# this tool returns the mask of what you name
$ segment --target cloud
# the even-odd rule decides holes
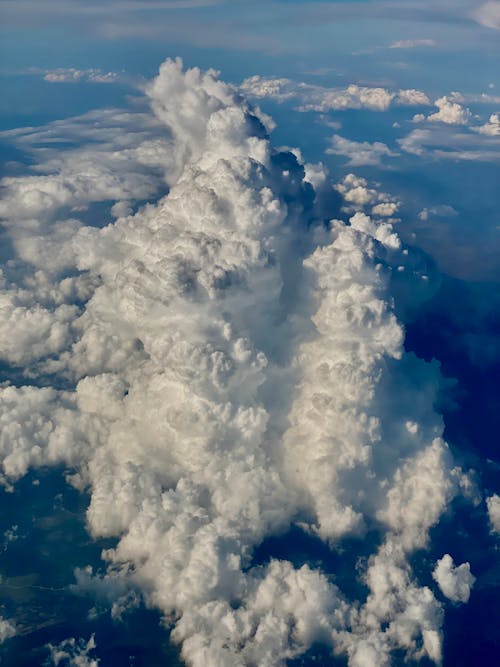
[[[381,142],[358,142],[347,139],[339,135],[335,134],[330,139],[331,147],[326,150],[326,154],[342,155],[349,158],[348,166],[375,165],[380,165],[383,157],[396,157],[398,154],[390,150],[387,145]]]
[[[99,667],[100,660],[89,655],[97,647],[93,634],[88,641],[81,639],[70,638],[63,641],[57,645],[49,645],[51,664],[55,667],[63,666],[74,667]]]
[[[495,494],[486,499],[488,514],[489,518],[493,531],[500,534],[500,496]]]
[[[389,218],[388,222],[397,222],[398,220],[391,217],[398,211],[401,203],[396,198],[373,187],[369,187],[367,180],[350,173],[345,176],[342,181],[334,185],[334,189],[341,193],[343,200],[343,205],[342,210],[348,213],[358,212],[369,213],[373,216],[381,218]]]
[[[81,70],[73,68],[58,68],[46,71],[43,78],[47,81],[53,83],[70,83],[74,82],[101,83],[115,83],[119,78],[119,74],[111,71],[105,72],[97,68]]]
[[[436,46],[435,40],[431,39],[408,39],[406,40],[399,40],[392,43],[388,48],[395,49],[409,49],[423,47],[431,47]]]
[[[418,218],[423,221],[426,221],[433,217],[454,217],[458,215],[458,213],[452,206],[445,204],[440,204],[429,208],[425,208],[420,211],[418,215]]]
[[[432,122],[439,122],[451,125],[468,125],[472,118],[472,114],[469,109],[463,107],[457,100],[457,94],[450,97],[444,96],[436,100],[434,104],[438,107],[439,111],[427,116],[420,114],[413,117],[414,122],[421,122],[425,120]]]
[[[476,132],[471,128],[457,129],[454,125],[436,124],[430,126],[413,130],[408,135],[397,141],[402,150],[413,155],[441,160],[468,160],[473,161],[496,162],[500,159],[500,152],[498,142],[495,136]]]
[[[256,75],[243,81],[241,88],[245,94],[258,99],[269,98],[279,103],[291,100],[296,100],[300,101],[299,111],[315,111],[325,113],[329,111],[352,109],[368,109],[374,111],[386,111],[391,105],[415,106],[430,105],[430,100],[424,92],[413,89],[404,89],[396,91],[390,91],[384,88],[360,86],[352,84],[345,88],[327,88],[283,78],[266,78]]]
[[[465,480],[443,438],[443,422],[435,410],[440,384],[438,368],[404,351],[404,329],[395,316],[394,282],[405,280],[408,303],[419,298],[427,277],[416,269],[390,218],[399,202],[351,174],[335,187],[349,209],[348,220],[334,219],[327,176],[321,166],[302,165],[300,154],[273,148],[259,112],[214,71],[184,70],[181,61],[167,60],[145,90],[157,121],[140,121],[140,139],[118,130],[117,113],[103,113],[109,126],[87,130],[91,144],[68,152],[46,151],[46,142],[77,131],[72,124],[9,134],[41,156],[41,175],[7,177],[3,205],[6,238],[13,246],[2,288],[14,343],[5,346],[6,374],[14,363],[23,363],[23,382],[2,384],[0,459],[4,484],[12,484],[32,466],[63,464],[72,470],[68,481],[90,495],[86,524],[92,537],[115,537],[115,547],[103,553],[110,570],[97,580],[89,570],[79,572],[78,588],[119,592],[116,618],[133,602],[128,592],[138,590],[173,623],[172,639],[180,644],[183,658],[192,667],[277,666],[298,657],[318,643],[348,658],[350,666],[387,665],[393,652],[440,662],[443,608],[430,588],[420,584],[411,567],[411,554],[429,545],[429,535]],[[256,560],[255,549],[269,537],[285,534],[291,526],[340,550],[348,537],[363,588],[357,598],[318,566],[296,566],[284,559]],[[113,214],[103,225],[87,224],[78,209],[90,202],[113,201]],[[92,661],[89,643],[69,640],[53,650],[65,659]],[[168,182],[168,194],[153,190],[160,176]],[[363,561],[372,532],[381,536]],[[144,195],[154,200],[129,210]],[[124,114],[124,129],[135,120]]]
[[[438,584],[441,591],[450,601],[464,603],[468,602],[475,578],[471,573],[469,563],[464,563],[455,567],[452,558],[449,554],[445,554],[437,563],[432,575],[434,579]]]
[[[500,2],[496,1],[492,1],[481,4],[478,8],[474,10],[472,15],[477,22],[486,27],[493,29],[500,29]]]
[[[7,619],[1,616],[0,617],[0,645],[10,638],[16,635],[17,631],[15,625],[12,620]]]
[[[476,132],[486,135],[491,136],[500,136],[500,114],[491,114],[488,120],[485,124],[478,127],[472,127],[471,129]]]

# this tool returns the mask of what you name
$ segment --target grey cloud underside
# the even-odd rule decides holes
[[[350,175],[337,188],[353,211],[349,223],[321,219],[330,185],[320,167],[302,164],[294,154],[275,150],[268,139],[263,116],[212,72],[184,71],[180,62],[167,61],[147,90],[155,116],[150,128],[165,127],[165,138],[146,136],[119,148],[113,138],[114,152],[41,153],[40,174],[6,179],[2,215],[13,254],[5,265],[1,295],[5,308],[2,360],[25,369],[25,386],[2,384],[0,457],[3,483],[12,484],[32,466],[62,463],[71,468],[70,483],[89,492],[88,529],[94,537],[116,536],[117,547],[106,552],[110,577],[139,586],[149,604],[157,606],[174,625],[172,637],[182,646],[183,660],[196,667],[279,666],[319,641],[347,658],[351,667],[386,666],[397,649],[411,658],[441,659],[442,607],[429,587],[418,585],[408,557],[428,544],[429,532],[454,497],[469,485],[442,438],[443,422],[433,408],[440,381],[436,369],[403,350],[404,330],[395,317],[390,283],[395,272],[409,282],[407,293],[419,296],[428,279],[415,269],[390,220],[399,203]],[[269,536],[282,534],[294,523],[334,548],[375,529],[381,537],[360,577],[369,591],[365,598],[352,600],[321,570],[272,558],[266,566],[252,566],[253,550]],[[100,228],[66,215],[67,210],[105,199],[120,201],[113,209],[118,219]],[[446,567],[437,580],[464,600],[464,568]],[[129,202],[154,193],[161,170],[169,184],[169,194],[131,214]]]

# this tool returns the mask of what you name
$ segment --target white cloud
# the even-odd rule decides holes
[[[411,106],[430,105],[430,100],[424,92],[413,89],[405,89],[392,91],[379,87],[360,86],[352,84],[345,88],[327,88],[283,78],[266,78],[256,75],[245,80],[240,87],[246,95],[257,98],[270,98],[280,103],[290,100],[296,100],[300,102],[299,111],[315,111],[324,113],[330,111],[350,109],[367,109],[375,111],[385,111],[394,104]]]
[[[437,583],[442,593],[451,601],[464,603],[468,602],[475,578],[471,573],[469,563],[464,563],[455,567],[452,558],[449,554],[445,554],[437,563],[432,576]]]
[[[500,136],[500,114],[496,113],[497,114],[491,114],[488,120],[485,124],[478,127],[472,127],[471,129],[476,132],[486,135],[491,136]]]
[[[458,215],[458,213],[452,206],[445,204],[441,204],[428,208],[426,207],[419,212],[418,217],[421,221],[426,221],[434,217],[454,217]]]
[[[399,40],[392,43],[389,48],[394,49],[409,49],[421,47],[431,47],[436,46],[435,40],[431,39],[427,39],[413,39]]]
[[[334,188],[342,195],[344,202],[343,210],[349,213],[360,211],[368,212],[370,210],[372,215],[385,217],[394,215],[399,207],[401,203],[389,194],[380,191],[374,187],[369,187],[367,180],[350,173],[345,176],[340,183],[335,184]]]
[[[487,505],[488,514],[491,525],[494,532],[500,534],[500,495],[494,494],[486,499]]]
[[[383,157],[396,157],[398,154],[394,152],[385,144],[381,142],[360,142],[349,140],[339,135],[335,134],[330,139],[331,147],[326,150],[326,154],[335,154],[349,157],[348,166],[374,165],[380,165]]]
[[[373,216],[390,217],[396,214],[398,210],[399,206],[398,202],[392,201],[394,202],[385,202],[374,205],[371,210],[371,213]]]
[[[5,617],[0,616],[0,645],[10,638],[16,635],[17,631],[15,625],[12,620],[4,618]]]
[[[88,641],[81,639],[70,638],[63,641],[57,645],[48,645],[50,652],[50,658],[54,667],[66,666],[69,667],[99,667],[100,660],[89,655],[97,647],[93,634]]]
[[[412,131],[405,137],[397,141],[402,150],[410,154],[442,160],[464,160],[494,162],[500,161],[500,147],[495,136],[473,132],[471,128],[459,129],[452,125],[436,124],[424,128],[419,128]]]
[[[438,107],[439,111],[429,115],[427,117],[421,114],[414,116],[414,122],[421,122],[425,120],[432,122],[439,122],[451,125],[466,125],[472,120],[472,114],[469,109],[462,106],[457,99],[457,95],[452,95],[451,97],[445,96],[437,99],[434,104]]]
[[[483,26],[493,29],[500,29],[500,2],[493,0],[482,4],[474,11],[473,14],[474,19]]]
[[[63,463],[75,469],[71,483],[89,492],[88,527],[93,537],[116,537],[116,547],[104,552],[111,569],[98,583],[91,572],[80,572],[78,587],[116,593],[118,618],[135,599],[129,592],[140,588],[148,603],[176,620],[172,635],[192,667],[277,666],[304,653],[317,641],[348,657],[350,665],[387,664],[393,651],[403,651],[409,659],[440,660],[442,608],[429,588],[417,584],[409,562],[410,554],[428,544],[429,532],[459,489],[461,475],[442,436],[443,424],[435,410],[438,370],[404,351],[404,330],[395,317],[391,280],[409,258],[389,218],[399,202],[350,174],[336,187],[352,213],[347,223],[317,224],[327,175],[320,167],[303,166],[294,153],[274,150],[258,117],[236,89],[220,81],[214,71],[183,70],[181,61],[167,61],[146,91],[168,138],[162,149],[143,152],[143,140],[126,145],[112,157],[87,145],[71,155],[41,152],[43,176],[8,178],[3,206],[8,238],[15,240],[15,253],[3,286],[9,319],[18,323],[19,342],[6,347],[5,360],[22,362],[31,379],[64,379],[70,388],[2,385],[0,460],[5,484],[17,479],[31,466]],[[363,576],[369,595],[351,601],[323,571],[272,558],[263,567],[252,564],[253,551],[267,537],[285,532],[293,522],[332,546],[378,525],[382,541],[369,557]],[[126,204],[113,207],[114,218],[102,228],[61,218],[61,206],[72,208],[94,201],[134,202],[150,190],[149,174],[163,161],[170,192],[131,214]],[[60,658],[96,662],[88,654],[93,646],[71,640],[53,649]],[[18,134],[19,140],[38,142],[56,136],[53,128]],[[114,172],[129,150],[134,157],[131,170]],[[33,235],[45,256],[42,264],[30,244]],[[57,231],[62,225],[65,251],[60,259]],[[111,145],[116,147],[121,133],[113,125]],[[138,163],[143,164],[144,181],[137,178]],[[407,280],[424,280],[413,269]],[[409,300],[418,291],[408,282]],[[367,206],[384,221],[366,215]]]
[[[46,70],[43,79],[51,83],[69,83],[76,82],[99,83],[114,83],[121,77],[118,73],[109,71],[105,72],[97,68],[86,69],[82,70],[74,68],[58,68],[51,70]]]

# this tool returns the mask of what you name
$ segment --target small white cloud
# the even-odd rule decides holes
[[[99,69],[94,68],[81,70],[74,68],[57,68],[52,70],[47,70],[44,75],[44,80],[53,83],[74,83],[78,82],[99,83],[115,83],[119,77],[118,73],[109,71],[105,72]]]
[[[410,49],[420,47],[431,47],[436,46],[435,40],[431,39],[409,39],[407,40],[399,40],[392,43],[389,48],[394,49]]]
[[[452,558],[449,554],[445,554],[437,563],[432,576],[437,583],[442,593],[449,599],[454,602],[466,603],[469,599],[471,590],[475,581],[475,577],[471,574],[469,562],[467,562],[455,567]]]
[[[81,639],[70,638],[63,641],[57,645],[48,645],[51,660],[54,667],[99,667],[100,660],[89,655],[96,649],[96,642],[93,634],[88,641]]]
[[[489,518],[492,528],[492,530],[500,535],[500,495],[494,494],[486,499],[488,514]]]
[[[326,150],[327,154],[343,155],[349,158],[349,166],[372,165],[380,165],[383,157],[396,157],[398,154],[393,151],[385,144],[381,142],[358,142],[347,139],[336,134],[330,139],[331,147]]]
[[[428,96],[422,91],[415,89],[402,89],[398,91],[395,99],[398,104],[404,106],[429,106],[431,102]]]
[[[451,125],[467,125],[472,118],[472,114],[469,109],[464,107],[460,104],[458,95],[455,94],[451,96],[444,96],[436,100],[434,104],[438,107],[438,111],[426,117],[422,114],[418,114],[413,117],[413,122],[421,122],[425,120],[432,122],[440,122]]]
[[[458,215],[458,213],[451,205],[440,204],[429,208],[425,208],[420,211],[418,215],[418,218],[423,221],[426,221],[433,217],[454,217]]]
[[[16,635],[17,631],[16,632],[16,627],[13,621],[9,619],[4,618],[0,615],[0,645],[8,639]]]
[[[471,127],[472,130],[481,134],[492,136],[500,136],[500,116],[499,112],[494,114],[491,114],[488,120],[485,124],[478,127]]]

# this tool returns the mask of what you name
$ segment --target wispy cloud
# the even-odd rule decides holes
[[[366,141],[360,142],[349,140],[339,135],[335,134],[330,140],[331,146],[326,151],[327,154],[336,154],[345,156],[349,159],[348,166],[375,165],[380,165],[383,157],[395,157],[399,154],[393,151],[385,144],[381,142],[375,142],[371,143]]]
[[[83,82],[104,84],[117,82],[120,77],[119,73],[110,71],[106,72],[98,68],[92,68],[83,70],[74,68],[57,68],[50,70],[46,70],[43,76],[44,80],[53,83],[60,83]]]
[[[432,39],[409,39],[405,40],[399,40],[394,42],[390,44],[389,48],[394,49],[410,49],[422,47],[431,47],[436,46],[436,41]]]

